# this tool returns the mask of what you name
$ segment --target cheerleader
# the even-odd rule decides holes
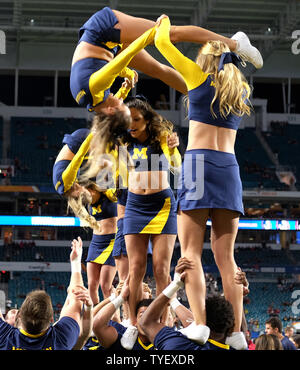
[[[87,107],[88,110],[97,112],[101,111],[107,114],[112,114],[123,107],[123,101],[131,88],[137,82],[138,74],[127,66],[134,68],[152,77],[160,80],[182,93],[187,93],[186,85],[181,75],[176,70],[157,61],[143,49],[153,42],[156,28],[155,22],[141,18],[133,17],[119,11],[106,7],[91,16],[79,31],[79,41],[73,55],[70,79],[70,87],[72,95],[77,103],[81,106]],[[171,38],[173,43],[185,41],[203,44],[209,40],[220,40],[226,43],[231,50],[235,50],[247,61],[253,63],[256,68],[262,68],[262,59],[258,50],[251,45],[248,38],[243,32],[239,32],[230,39],[196,26],[172,26],[171,31]],[[110,92],[110,88],[118,76],[125,78],[129,85],[120,89],[114,97]]]
[[[112,284],[116,271],[115,262],[112,256],[112,252],[115,238],[117,218],[117,209],[116,198],[113,190],[100,188],[94,181],[79,182],[80,172],[82,170],[87,159],[92,135],[89,129],[78,129],[70,135],[66,134],[63,140],[64,145],[57,157],[53,170],[53,178],[54,186],[57,192],[67,198],[68,202],[68,208],[88,226],[93,229],[93,236],[88,250],[87,263],[88,289],[94,305],[99,302],[99,284],[104,298],[108,297],[111,292]]]
[[[242,198],[242,186],[234,148],[237,130],[244,114],[250,115],[249,97],[250,89],[243,75],[237,67],[240,59],[235,53],[231,52],[227,45],[219,41],[209,41],[200,49],[195,62],[184,56],[170,41],[170,22],[168,16],[162,16],[155,36],[155,45],[175,69],[181,73],[188,87],[189,109],[189,132],[187,149],[183,163],[181,182],[178,192],[178,232],[182,256],[196,262],[196,269],[187,270],[185,282],[187,296],[195,321],[183,331],[188,337],[201,343],[205,343],[209,335],[205,317],[205,280],[201,261],[201,257],[207,220],[210,216],[212,222],[211,233],[211,245],[215,260],[221,275],[224,294],[226,298],[233,306],[235,318],[234,334],[227,338],[227,343],[237,349],[247,349],[247,344],[244,334],[240,331],[243,311],[243,288],[233,282],[238,269],[234,257],[234,245],[238,229],[239,217],[244,214]]]
[[[151,236],[153,272],[156,283],[156,294],[158,294],[167,286],[170,273],[170,264],[177,232],[175,198],[169,183],[169,174],[170,166],[178,168],[181,163],[181,157],[176,147],[178,143],[178,137],[173,131],[173,125],[162,117],[145,101],[138,99],[132,99],[127,104],[131,112],[132,120],[130,127],[131,138],[127,148],[135,169],[129,172],[128,193],[125,211],[123,230],[129,262],[129,282],[130,294],[129,299],[130,317],[132,325],[136,324],[135,308],[142,295],[142,282],[145,275],[147,264],[147,253],[149,241]]]

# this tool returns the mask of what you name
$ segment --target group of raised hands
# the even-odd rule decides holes
[[[184,286],[184,282],[188,269],[195,269],[195,263],[191,260],[185,257],[180,257],[175,268],[175,273],[174,280],[177,280],[177,284],[178,284],[182,287]],[[72,242],[70,258],[72,271],[81,272],[82,246],[82,241],[80,237],[76,238]],[[82,285],[77,285],[72,287],[72,292],[75,296],[77,300],[81,301],[87,308],[92,308],[93,304],[87,288]],[[129,283],[130,275],[124,281],[120,281],[118,285],[114,290],[115,296],[121,296],[124,301],[127,301],[130,293],[129,287]],[[245,296],[249,294],[249,283],[246,277],[246,273],[239,268],[238,267],[235,278],[235,283],[243,285],[243,295]],[[143,293],[150,298],[152,298],[151,291],[147,284],[143,283]],[[170,281],[171,283],[171,276]]]

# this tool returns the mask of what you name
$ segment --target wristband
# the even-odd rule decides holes
[[[109,298],[110,301],[112,302],[116,297],[115,293],[112,293]]]
[[[177,307],[181,306],[181,304],[177,298],[175,298],[171,300],[170,303],[171,308],[175,311]]]
[[[123,304],[124,300],[120,294],[119,296],[114,299],[111,303],[114,305],[115,309],[117,309]]]
[[[174,273],[173,282],[176,282],[174,283],[178,284],[182,285],[183,288],[184,284],[181,280],[180,278],[180,274],[177,272]]]
[[[71,271],[72,273],[77,272],[81,273],[81,262],[80,262],[76,260],[75,261],[71,261]]]
[[[175,272],[173,281],[164,289],[162,293],[167,297],[170,298],[181,288],[184,286],[184,282],[180,280],[180,274]]]

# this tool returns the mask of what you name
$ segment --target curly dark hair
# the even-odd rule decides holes
[[[136,315],[138,311],[141,307],[146,307],[150,306],[150,304],[155,300],[151,298],[152,299],[148,298],[150,299],[143,299],[137,303],[136,310]]]
[[[233,308],[230,302],[225,299],[224,297],[215,295],[217,296],[208,297],[206,300],[206,324],[212,332],[224,334],[225,337],[229,336],[233,331],[235,322],[234,317],[234,313]]]
[[[173,123],[169,121],[155,111],[147,101],[135,98],[130,100],[125,103],[130,108],[134,108],[138,110],[142,115],[147,123],[147,131],[149,135],[150,145],[154,146],[159,145],[161,137],[166,131],[170,135],[173,131],[174,127]]]

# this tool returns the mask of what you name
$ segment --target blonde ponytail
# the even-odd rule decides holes
[[[203,71],[212,75],[213,85],[215,88],[215,94],[210,106],[211,112],[215,118],[216,114],[213,109],[213,106],[217,99],[219,100],[219,111],[221,116],[225,119],[230,113],[239,116],[250,115],[252,106],[249,100],[251,89],[246,79],[240,70],[232,63],[225,64],[223,68],[218,72],[220,57],[223,53],[230,51],[228,46],[224,43],[220,41],[209,41],[201,48],[195,62],[198,63]]]

